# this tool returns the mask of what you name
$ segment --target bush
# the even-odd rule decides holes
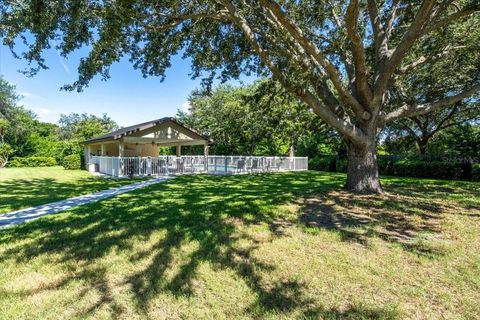
[[[422,178],[447,179],[456,179],[460,178],[462,174],[462,170],[461,166],[457,163],[438,161],[432,161],[412,160],[404,159],[406,160],[401,160],[394,163],[394,171],[395,175]]]
[[[346,173],[347,171],[348,164],[348,160],[346,159],[338,159],[336,162],[336,172],[339,172]]]
[[[383,158],[379,158],[377,161],[379,172],[380,175],[395,175],[394,166],[395,161],[388,159]]]
[[[65,156],[62,162],[63,167],[68,170],[77,170],[81,169],[81,157],[77,154],[73,154],[71,155]]]
[[[11,160],[8,164],[9,167],[41,167],[56,166],[57,164],[55,158],[51,157],[36,156],[32,156],[30,157],[16,157]]]
[[[335,170],[335,163],[336,157],[334,156],[325,156],[319,155],[321,156],[316,156],[310,159],[309,160],[309,169],[314,170],[323,171],[334,172]]]
[[[472,180],[476,181],[480,181],[480,163],[474,163],[472,167]]]

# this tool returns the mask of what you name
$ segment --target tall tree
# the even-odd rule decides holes
[[[8,130],[10,125],[8,121],[4,118],[0,118],[0,168],[2,168],[6,166],[8,162],[10,156],[13,152],[13,148],[7,143],[5,141],[5,137],[6,133]]]
[[[20,97],[16,91],[16,87],[1,77],[0,78],[0,119],[5,119],[8,123],[8,130],[5,131],[4,138],[4,143],[10,146],[16,156],[25,156],[28,152],[28,138],[35,129],[35,119],[36,115],[31,111],[24,108],[18,104]]]
[[[441,132],[432,139],[429,144],[429,152],[436,156],[440,156],[453,157],[467,161],[479,163],[480,161],[480,122],[475,123],[467,123],[449,128]]]
[[[251,85],[243,86],[220,85],[210,92],[199,90],[194,91],[190,96],[189,100],[191,107],[189,113],[179,112],[177,118],[209,135],[215,142],[211,151],[216,154],[279,155],[285,155],[297,146],[300,140],[313,131],[318,130],[321,124],[313,119],[312,112],[304,104],[299,102],[274,81],[270,80],[260,80]]]
[[[398,120],[386,129],[387,136],[394,139],[402,139],[407,143],[414,142],[417,146],[418,150],[421,155],[426,155],[428,152],[428,146],[430,141],[441,132],[449,128],[461,125],[465,123],[477,121],[480,119],[480,108],[478,102],[469,105],[461,104],[456,104],[450,107],[429,114]]]
[[[72,113],[68,115],[61,114],[58,122],[59,124],[59,137],[63,140],[68,140],[72,139],[81,140],[86,140],[109,132],[119,128],[118,127],[117,123],[106,114],[104,114],[100,117],[94,115],[83,113],[84,114]]]
[[[479,57],[480,45],[477,32],[469,32],[478,28],[478,20],[472,20],[447,28],[437,35],[434,41],[428,41],[429,56],[420,56],[410,65],[400,69],[400,73],[406,75],[395,79],[395,87],[390,91],[392,96],[389,103],[395,105],[401,104],[402,102],[413,103],[417,100],[430,101],[441,99],[446,92],[466,79],[473,79],[478,76],[480,65]],[[390,137],[404,137],[408,141],[416,143],[421,154],[426,154],[429,141],[444,130],[468,122],[480,119],[480,93],[463,100],[427,114],[398,119],[387,126]],[[407,75],[414,66],[416,68],[414,76]],[[415,46],[410,55],[415,56]]]
[[[79,79],[65,88],[81,90],[97,74],[108,79],[110,65],[126,55],[144,75],[164,76],[172,55],[183,49],[184,56],[192,58],[193,76],[208,75],[204,80],[207,85],[217,76],[224,80],[242,73],[270,73],[287,89],[312,108],[322,120],[343,135],[348,151],[347,189],[365,192],[381,192],[376,155],[377,132],[389,122],[402,118],[423,115],[463,100],[480,90],[480,76],[478,70],[473,76],[455,80],[440,97],[430,100],[420,94],[417,100],[393,104],[389,103],[397,78],[414,77],[420,66],[433,55],[428,46],[445,31],[463,22],[477,27],[470,30],[478,44],[480,40],[478,26],[480,5],[477,0],[411,0],[287,1],[261,0],[147,1],[143,0],[119,1],[56,1],[26,0],[1,2],[0,33],[6,44],[13,48],[16,40],[21,39],[27,44],[27,51],[20,56],[36,64],[31,71],[46,67],[42,52],[51,47],[54,39],[59,52],[65,56],[83,46],[89,46],[89,55],[82,60],[79,67]],[[467,67],[478,65],[478,59],[465,62]],[[476,45],[468,42],[467,47],[474,51]],[[454,59],[458,56],[454,54],[446,58]]]

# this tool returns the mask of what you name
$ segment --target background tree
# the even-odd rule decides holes
[[[471,123],[480,119],[480,108],[477,101],[470,103],[458,103],[450,107],[425,115],[403,119],[394,123],[386,129],[387,136],[390,141],[394,141],[405,144],[406,148],[402,148],[398,143],[393,143],[397,153],[412,147],[412,143],[416,144],[418,152],[422,155],[430,154],[429,145],[430,141],[441,132],[452,127],[458,127],[463,128],[461,125],[465,123]]]
[[[8,121],[9,127],[4,136],[4,143],[10,145],[14,150],[13,156],[23,156],[30,152],[29,147],[28,138],[35,129],[35,117],[34,113],[18,105],[20,97],[16,92],[16,88],[0,76],[0,117]]]
[[[429,146],[429,153],[437,156],[456,157],[467,161],[480,162],[480,123],[465,123],[464,124],[452,127],[441,132],[430,141]]]
[[[90,114],[82,113],[84,114],[72,113],[68,115],[61,114],[58,122],[59,124],[59,137],[64,140],[75,139],[83,141],[112,131],[118,129],[118,124],[105,113],[100,117]]]
[[[225,80],[243,72],[263,74],[270,73],[285,89],[294,94],[312,109],[322,120],[341,134],[347,146],[348,160],[347,189],[365,192],[381,192],[376,153],[377,132],[388,123],[402,118],[419,116],[451,105],[471,96],[480,90],[478,59],[465,61],[464,67],[478,70],[470,76],[463,78],[452,77],[447,90],[432,100],[418,92],[414,101],[404,101],[400,104],[390,102],[397,80],[403,77],[416,77],[424,60],[431,60],[430,44],[442,38],[440,34],[462,22],[478,27],[480,5],[477,0],[377,1],[373,0],[327,1],[222,0],[153,2],[149,1],[84,1],[71,3],[31,0],[1,2],[0,33],[5,43],[13,48],[16,40],[21,39],[27,44],[27,51],[22,53],[22,57],[35,64],[30,72],[46,67],[41,53],[52,46],[51,40],[57,39],[57,48],[64,56],[81,47],[88,46],[90,54],[80,62],[78,80],[65,88],[81,90],[97,74],[108,79],[110,65],[126,55],[143,74],[164,77],[165,71],[170,65],[170,57],[183,48],[184,56],[192,59],[194,77],[206,72],[205,83],[210,84],[215,77]],[[467,50],[474,52],[480,40],[480,28],[470,28],[474,42],[465,44]],[[444,58],[453,61],[459,55],[453,54]]]
[[[305,141],[307,136],[318,130],[321,124],[312,117],[312,111],[289,94],[277,83],[271,80],[260,80],[251,85],[236,87],[229,85],[223,85],[219,86],[209,93],[201,90],[194,91],[190,96],[189,101],[191,108],[188,113],[179,111],[177,118],[209,135],[215,142],[210,151],[215,154],[278,155],[287,155],[290,151]]]
[[[8,121],[4,118],[0,118],[0,168],[2,168],[6,166],[8,162],[10,156],[13,152],[13,150],[11,146],[5,142],[5,136],[10,126]]]
[[[479,56],[480,46],[478,39],[478,33],[470,31],[478,28],[478,20],[472,20],[456,24],[439,32],[434,41],[430,40],[427,44],[429,51],[428,56],[416,56],[416,45],[412,50],[410,59],[417,59],[410,64],[403,67],[399,71],[402,76],[395,79],[395,86],[391,93],[390,104],[398,104],[406,102],[411,104],[420,99],[427,101],[438,100],[458,83],[462,83],[467,79],[474,79],[478,76],[480,64]],[[391,123],[388,127],[387,136],[396,137],[403,137],[407,143],[416,143],[420,154],[426,155],[429,141],[442,130],[468,122],[480,119],[480,95],[477,94],[439,110],[423,115],[400,119]],[[416,71],[414,76],[407,75],[414,67]]]

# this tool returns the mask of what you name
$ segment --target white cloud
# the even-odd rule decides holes
[[[60,52],[57,48],[58,48],[58,41],[56,40],[54,40],[54,43],[56,50],[57,55],[60,63],[63,68],[68,75],[71,75],[71,71],[66,62],[66,59],[62,56]]]
[[[47,108],[37,107],[31,107],[30,109],[36,113],[40,115],[48,115],[52,113],[53,111]]]
[[[60,55],[59,51],[57,49],[57,53],[59,61],[63,68],[69,76],[70,74],[71,76],[71,71],[66,62],[66,59]]]

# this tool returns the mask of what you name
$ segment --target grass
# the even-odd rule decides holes
[[[91,174],[83,170],[65,170],[61,167],[43,167],[39,168],[5,168],[0,170],[0,214],[29,207],[43,204],[89,193],[131,183],[131,180],[123,179],[104,179],[92,176]]]
[[[386,194],[377,196],[352,195],[341,190],[345,175],[319,172],[290,173],[231,176],[181,176],[160,184],[0,231],[0,319],[112,319],[260,319],[318,319],[477,318],[480,312],[480,187],[476,183],[392,178],[382,179]]]

